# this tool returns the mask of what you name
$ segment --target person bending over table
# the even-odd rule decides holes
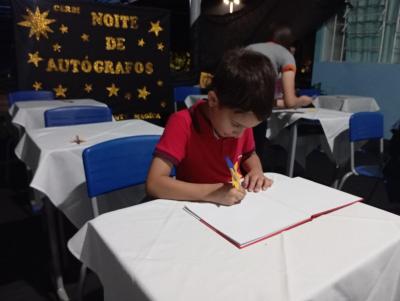
[[[275,77],[273,68],[269,59],[261,54],[241,48],[229,51],[224,55],[214,75],[211,88],[208,94],[208,100],[200,100],[189,109],[183,110],[173,114],[169,119],[163,134],[155,150],[146,185],[147,193],[151,196],[158,198],[191,201],[202,201],[225,205],[232,205],[240,202],[244,197],[247,190],[256,192],[266,189],[272,184],[271,180],[264,176],[260,160],[255,151],[255,146],[252,129],[271,114],[273,103],[274,85]],[[225,160],[226,156],[233,162],[234,170],[244,177],[243,182],[234,188],[230,182],[234,173],[229,169]],[[169,176],[174,165],[176,169],[176,179]]]
[[[275,86],[275,106],[279,108],[294,108],[311,105],[312,101],[312,98],[307,96],[296,96],[295,87],[295,82],[296,66],[295,59],[290,49],[294,39],[290,28],[286,26],[277,26],[272,32],[272,37],[271,41],[260,43],[252,44],[246,47],[251,50],[256,51],[268,57],[271,61],[277,76]],[[256,143],[256,148],[258,155],[262,158],[264,151],[264,145],[266,137],[267,121],[265,121],[253,129]]]

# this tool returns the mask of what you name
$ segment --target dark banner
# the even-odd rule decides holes
[[[18,88],[22,90],[53,90],[57,98],[92,98],[105,103],[111,108],[116,119],[160,119],[172,111],[173,105],[169,80],[169,12],[161,9],[79,2],[13,0],[18,78]]]

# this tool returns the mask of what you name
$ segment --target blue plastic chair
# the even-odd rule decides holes
[[[85,149],[82,154],[87,186],[88,196],[92,199],[93,211],[95,217],[99,214],[96,197],[103,194],[131,186],[145,183],[155,147],[160,138],[160,135],[142,135],[140,136],[124,137],[103,142],[92,146]]]
[[[48,100],[54,100],[55,98],[54,93],[51,91],[43,90],[39,91],[31,90],[27,90],[23,91],[18,91],[10,92],[8,95],[8,104],[10,108],[15,102],[19,101]]]
[[[349,177],[353,175],[370,177],[379,179],[383,179],[382,164],[374,165],[355,165],[355,142],[370,140],[379,140],[380,146],[380,161],[382,161],[384,148],[383,145],[384,129],[384,119],[382,114],[378,112],[359,112],[354,114],[350,117],[349,126],[350,154],[350,166],[351,170],[342,177],[339,186],[340,190]]]
[[[192,95],[200,95],[201,93],[201,89],[200,87],[190,86],[179,86],[174,88],[174,105],[175,113],[178,109],[178,103],[180,103],[184,102],[187,96]]]
[[[88,195],[91,199],[94,218],[99,215],[97,197],[104,194],[131,186],[145,183],[155,147],[160,138],[160,135],[144,135],[140,136],[125,137],[107,141],[92,146],[85,149],[82,154]],[[80,273],[80,278],[78,288],[78,299],[82,301],[84,282],[86,275],[86,266],[82,265]]]
[[[47,110],[44,114],[46,127],[72,125],[112,121],[112,116],[111,111],[108,107],[88,106],[66,106]],[[58,250],[59,246],[57,242],[57,234],[55,233],[56,229],[58,230],[60,239],[63,241],[64,233],[61,214],[57,211],[57,217],[48,208],[49,224],[49,234],[52,238],[50,240],[50,246],[55,254],[54,256],[58,258]],[[58,225],[54,224],[56,219],[59,219]],[[59,245],[64,246],[67,244],[63,242]],[[49,201],[45,199],[45,204],[49,204]]]
[[[44,112],[45,126],[48,127],[62,126],[71,125],[82,124],[112,121],[112,115],[111,111],[108,107],[92,106],[66,106],[47,110]]]
[[[301,96],[303,95],[313,97],[319,96],[321,93],[321,91],[317,89],[311,88],[307,89],[299,89],[298,91],[298,95]]]

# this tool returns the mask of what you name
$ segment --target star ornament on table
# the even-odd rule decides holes
[[[37,91],[42,89],[42,84],[41,82],[35,81],[33,85],[32,86],[35,90],[36,91]]]
[[[71,143],[75,143],[79,145],[84,142],[87,141],[82,139],[78,136],[80,135],[76,135],[75,137],[71,142]]]
[[[48,19],[49,10],[44,12],[42,14],[37,6],[34,13],[30,9],[26,8],[27,15],[23,15],[24,21],[16,23],[21,26],[30,28],[29,37],[35,36],[36,40],[39,41],[41,36],[44,36],[47,40],[48,36],[48,33],[52,33],[54,31],[48,26],[56,20],[54,19]]]
[[[63,87],[60,83],[56,88],[53,88],[54,92],[55,90],[56,96],[57,97],[64,97],[64,98],[66,97],[66,93],[68,89]]]
[[[150,33],[154,33],[157,38],[159,34],[159,32],[163,31],[163,29],[160,25],[160,21],[155,22],[151,22],[150,20],[151,27],[148,32]]]
[[[118,96],[119,87],[118,89],[117,85],[116,87],[114,83],[112,83],[111,86],[105,88],[107,89],[109,93],[108,92],[108,97],[114,96]]]
[[[34,64],[36,68],[37,66],[38,68],[39,62],[43,60],[44,59],[39,56],[39,52],[37,51],[34,53],[28,53],[29,58],[27,62],[30,63]]]
[[[143,100],[147,100],[147,96],[151,94],[148,90],[147,92],[147,88],[145,85],[143,88],[139,89],[137,89],[138,93],[138,97],[139,99],[142,98]]]

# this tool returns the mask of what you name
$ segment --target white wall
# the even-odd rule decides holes
[[[317,35],[312,80],[313,84],[320,82],[322,90],[327,94],[344,94],[374,97],[377,101],[385,120],[385,138],[391,138],[390,128],[400,117],[400,64],[385,64],[334,62],[321,62],[319,58],[323,57],[326,50],[323,44],[324,36],[320,31]]]

